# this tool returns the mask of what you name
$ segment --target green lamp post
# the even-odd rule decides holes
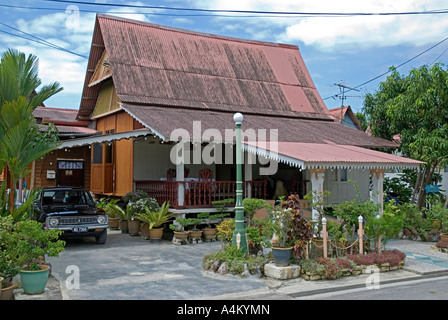
[[[247,239],[245,230],[244,211],[243,203],[242,172],[242,159],[241,136],[241,127],[243,119],[243,115],[240,113],[235,113],[233,119],[236,125],[236,193],[235,216],[235,229],[232,241],[232,245],[241,248],[243,253],[247,253]]]

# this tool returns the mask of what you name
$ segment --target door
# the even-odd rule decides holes
[[[59,186],[80,187],[84,187],[84,160],[57,160],[57,185]]]

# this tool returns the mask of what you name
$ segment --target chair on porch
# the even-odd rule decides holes
[[[213,171],[209,169],[203,169],[199,171],[199,183],[198,198],[198,202],[201,204],[211,204],[212,195]]]
[[[176,176],[176,170],[172,168],[171,168],[167,170],[167,181],[172,181]]]

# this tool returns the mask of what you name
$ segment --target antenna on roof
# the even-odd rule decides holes
[[[340,90],[341,94],[339,95],[335,95],[338,96],[341,100],[341,109],[344,105],[344,102],[342,102],[346,99],[345,90],[347,89],[356,91],[360,91],[360,90],[353,88],[347,86],[341,83],[335,83],[334,85],[338,86]]]

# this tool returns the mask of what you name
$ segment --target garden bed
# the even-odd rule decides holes
[[[303,259],[293,262],[301,267],[299,277],[307,280],[319,280],[336,279],[345,276],[351,276],[363,274],[368,274],[376,272],[385,272],[398,270],[402,268],[404,264],[406,255],[402,252],[398,250],[383,250],[381,254],[376,253],[349,255],[339,258]],[[252,275],[265,276],[264,271],[264,265],[272,261],[272,259],[260,256],[256,257],[246,257],[240,254],[238,250],[232,250],[232,252],[222,252],[210,254],[205,256],[202,264],[204,270],[223,275],[228,274],[238,275],[245,277]]]
[[[344,276],[348,276],[378,272],[386,272],[401,269],[404,264],[406,255],[402,252],[397,250],[383,250],[381,254],[376,253],[349,255],[343,258],[320,258],[312,260],[301,260],[299,264],[301,268],[301,277],[306,280],[313,280],[336,279]]]

